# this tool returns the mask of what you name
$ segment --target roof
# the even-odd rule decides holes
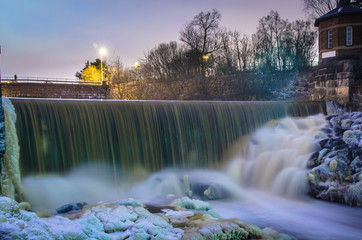
[[[362,9],[359,7],[355,6],[351,4],[346,4],[331,11],[316,19],[315,24],[316,27],[318,27],[320,22],[324,20],[325,20],[336,17],[347,15],[355,15],[362,14]]]

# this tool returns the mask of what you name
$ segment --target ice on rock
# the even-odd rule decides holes
[[[160,216],[151,213],[143,207],[122,206],[116,205],[112,205],[98,204],[98,205],[86,207],[80,213],[72,214],[68,216],[71,219],[79,218],[80,219],[86,219],[90,217],[94,217],[98,219],[104,228],[104,232],[108,233],[106,236],[117,239],[180,239],[184,232],[180,229],[176,229]]]
[[[195,199],[191,199],[187,197],[183,197],[179,199],[177,199],[171,203],[172,205],[184,208],[190,210],[192,210],[204,212],[217,219],[221,219],[220,215],[213,210],[211,208],[210,204],[206,202],[199,200]]]
[[[136,206],[145,207],[143,206],[145,205],[140,202],[132,198],[129,198],[129,199],[122,201],[117,202],[113,202],[112,204],[117,205],[129,206],[138,207]]]
[[[19,207],[16,201],[13,200],[7,197],[0,197],[0,222],[5,222],[7,218],[13,217],[14,214],[18,214],[20,211]]]
[[[36,214],[34,213],[23,210],[20,209],[18,203],[12,199],[5,197],[0,197],[0,223],[5,222],[11,222],[21,220],[25,221],[29,221],[33,219],[38,218]]]
[[[163,211],[165,215],[170,221],[172,225],[176,226],[182,224],[184,224],[188,222],[188,217],[194,216],[194,213],[191,211],[176,211],[169,209],[164,209]]]
[[[183,198],[178,199],[173,202],[172,205],[181,207],[187,209],[192,210],[205,211],[209,211],[211,208],[210,204],[206,202],[199,200],[195,199],[191,199],[187,197],[183,197]]]
[[[145,219],[154,225],[159,227],[162,228],[168,228],[172,227],[165,219],[158,215],[153,214],[144,208],[138,207],[137,207],[133,210],[141,217],[141,221]],[[139,223],[139,220],[138,221]]]
[[[138,214],[139,218],[136,222],[136,224],[132,227],[132,231],[140,233],[144,231],[149,235],[154,237],[153,239],[180,239],[183,235],[183,230],[176,228],[170,224],[162,217],[158,215],[150,213],[149,211],[141,207],[134,207],[134,211]]]
[[[66,239],[85,239],[88,237],[83,230],[84,226],[80,222],[76,221],[72,222],[72,221],[66,218],[60,216],[56,216],[46,220],[46,221],[42,219],[44,224],[46,225],[49,230],[57,239],[61,239],[62,237],[66,237]]]
[[[96,239],[108,240],[117,239],[157,239],[172,240],[181,239],[183,235],[183,230],[175,228],[160,216],[151,213],[142,207],[137,207],[99,204],[86,207],[79,212],[46,218],[40,218],[34,213],[22,210],[20,210],[17,202],[7,197],[0,197],[0,239],[40,239],[77,239],[81,240]]]
[[[2,98],[3,108],[4,106],[5,124],[6,132],[5,136],[6,142],[6,151],[3,158],[2,167],[1,165],[0,192],[2,196],[9,197],[13,199],[18,198],[21,200],[22,192],[20,181],[21,177],[19,163],[19,157],[20,147],[18,141],[16,126],[16,114],[15,109],[11,102],[8,98]]]
[[[261,231],[256,225],[249,224],[237,219],[231,219],[223,220],[215,218],[209,213],[211,208],[208,203],[187,198],[180,199],[174,203],[191,209],[189,210],[182,210],[164,209],[158,214],[153,214],[143,207],[139,206],[129,206],[106,204],[99,204],[87,206],[77,212],[68,213],[47,218],[40,218],[34,213],[19,209],[19,204],[15,201],[5,197],[0,199],[0,239],[18,240],[33,239],[41,240],[50,239],[58,239],[62,240],[71,239],[83,240],[94,239],[108,240],[119,239],[137,240],[141,239],[152,240],[208,239],[244,239],[248,238],[259,239],[262,235]]]
[[[82,218],[95,216],[98,220],[99,219],[103,226],[105,232],[108,233],[123,231],[129,228],[138,217],[136,213],[135,213],[130,209],[124,206],[107,205],[99,204],[85,209]]]

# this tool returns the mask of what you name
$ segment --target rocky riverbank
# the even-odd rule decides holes
[[[345,113],[337,115],[332,115],[327,117],[327,126],[323,129],[328,137],[319,141],[320,149],[311,156],[308,165],[311,169],[308,175],[308,180],[311,195],[319,199],[342,203],[352,206],[362,206],[362,127],[362,112],[353,112],[351,113]]]
[[[192,239],[269,239],[292,240],[296,238],[285,234],[281,234],[270,228],[261,229],[255,225],[244,222],[238,219],[222,219],[213,211],[208,203],[198,200],[193,200],[187,197],[174,199],[169,205],[158,206],[154,205],[145,205],[132,199],[125,201],[107,204],[100,203],[95,205],[77,204],[69,204],[47,214],[27,211],[28,204],[19,204],[15,201],[6,197],[0,197],[0,239],[102,239],[106,240],[117,239],[157,239],[161,240]]]

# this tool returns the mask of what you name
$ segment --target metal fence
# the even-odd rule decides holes
[[[102,85],[102,81],[96,82],[87,82],[76,79],[64,78],[59,78],[39,77],[21,77],[23,76],[18,77],[12,76],[13,77],[6,76],[5,77],[1,77],[1,83],[40,83],[59,84],[83,84]]]

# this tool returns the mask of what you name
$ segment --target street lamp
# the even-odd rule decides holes
[[[99,49],[99,53],[101,57],[101,81],[103,84],[103,56],[107,54],[107,50],[103,47]]]

